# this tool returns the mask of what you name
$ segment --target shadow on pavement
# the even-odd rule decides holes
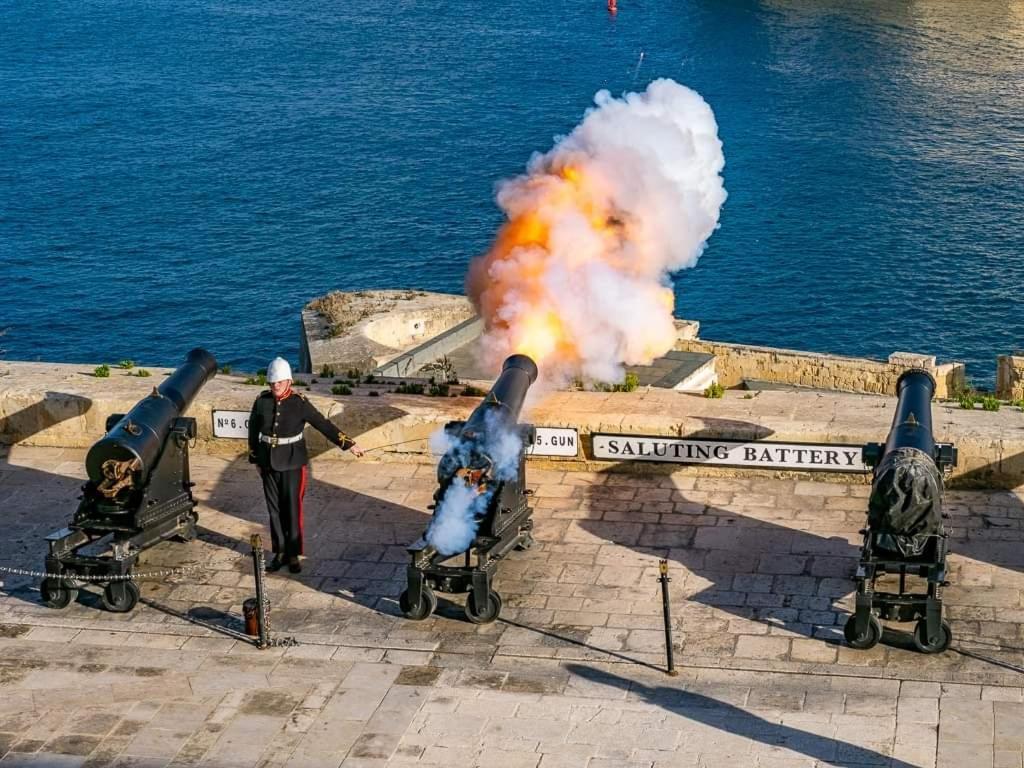
[[[567,664],[568,673],[594,683],[626,691],[644,702],[658,706],[673,714],[753,741],[787,750],[825,764],[842,765],[885,765],[894,768],[914,768],[910,764],[870,749],[768,720],[737,707],[700,694],[666,686],[650,686],[607,672],[579,664]]]

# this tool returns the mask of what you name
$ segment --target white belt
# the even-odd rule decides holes
[[[273,447],[281,445],[285,445],[295,443],[301,441],[303,438],[303,434],[299,434],[291,437],[276,437],[270,436],[260,433],[259,438],[260,442],[269,444]]]

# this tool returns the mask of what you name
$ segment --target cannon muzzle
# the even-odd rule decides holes
[[[179,367],[147,397],[140,401],[125,415],[109,428],[107,434],[91,447],[86,458],[86,470],[90,480],[102,495],[112,498],[126,488],[142,485],[158,460],[175,419],[183,414],[203,385],[215,375],[217,368],[216,359],[206,351],[198,348],[188,353],[185,363]]]

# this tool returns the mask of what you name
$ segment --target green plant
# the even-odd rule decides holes
[[[475,386],[471,385],[465,385],[461,392],[462,396],[483,396],[487,393],[485,391]]]
[[[753,399],[755,395],[752,393],[747,392],[743,397],[743,399]]]
[[[704,391],[704,397],[708,398],[719,399],[724,397],[725,387],[716,382],[708,386]]]
[[[326,364],[324,364],[321,369],[320,376],[324,378],[334,378],[335,374],[333,367]]]
[[[129,370],[134,367],[134,361],[126,359],[121,361],[117,366],[122,369]]]
[[[293,385],[308,388],[310,387],[310,383],[304,380],[300,379],[293,379]]]
[[[1011,401],[1011,405],[1014,405],[1024,411],[1024,398],[1020,399]]]
[[[395,391],[396,393],[400,394],[423,395],[425,389],[423,384],[419,383],[400,382]]]
[[[626,372],[623,382],[612,384],[604,382],[594,382],[594,388],[596,391],[609,392],[631,392],[635,390],[639,384],[638,376],[632,372]]]
[[[344,384],[338,384],[331,387],[332,394],[337,395],[352,395],[352,390],[348,385]]]
[[[347,369],[346,375],[349,379],[358,380],[361,378],[362,374],[358,369]]]
[[[220,372],[225,375],[230,375],[233,370],[229,364],[221,365]]]
[[[93,375],[98,378],[106,378],[110,376],[110,368],[108,364],[103,364],[94,368]]]
[[[446,383],[441,384],[431,383],[428,393],[431,397],[447,397],[449,394],[450,386]]]
[[[256,376],[245,378],[244,384],[253,385],[265,386],[267,383],[265,370],[257,372]]]
[[[151,372],[146,369],[140,368],[133,374],[129,374],[140,378],[151,377]]]
[[[998,398],[994,395],[984,395],[981,399],[982,408],[986,411],[999,411],[1001,404]]]
[[[376,377],[372,374],[368,374],[365,378],[365,383],[370,384],[375,383],[376,379]]]
[[[972,410],[978,400],[977,395],[973,390],[967,389],[959,392],[956,396],[957,401],[962,409]]]
[[[422,370],[437,373],[443,382],[451,384],[458,382],[457,372],[453,363],[447,356],[443,356],[423,366]]]
[[[371,397],[379,397],[380,393],[376,390],[372,390],[368,392],[368,396]]]

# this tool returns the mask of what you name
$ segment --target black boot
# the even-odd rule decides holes
[[[298,557],[294,557],[289,559],[288,566],[289,571],[294,574],[300,573],[302,571],[302,567],[300,561]]]
[[[283,566],[284,562],[280,555],[275,554],[271,561],[266,564],[266,572],[277,572]]]

